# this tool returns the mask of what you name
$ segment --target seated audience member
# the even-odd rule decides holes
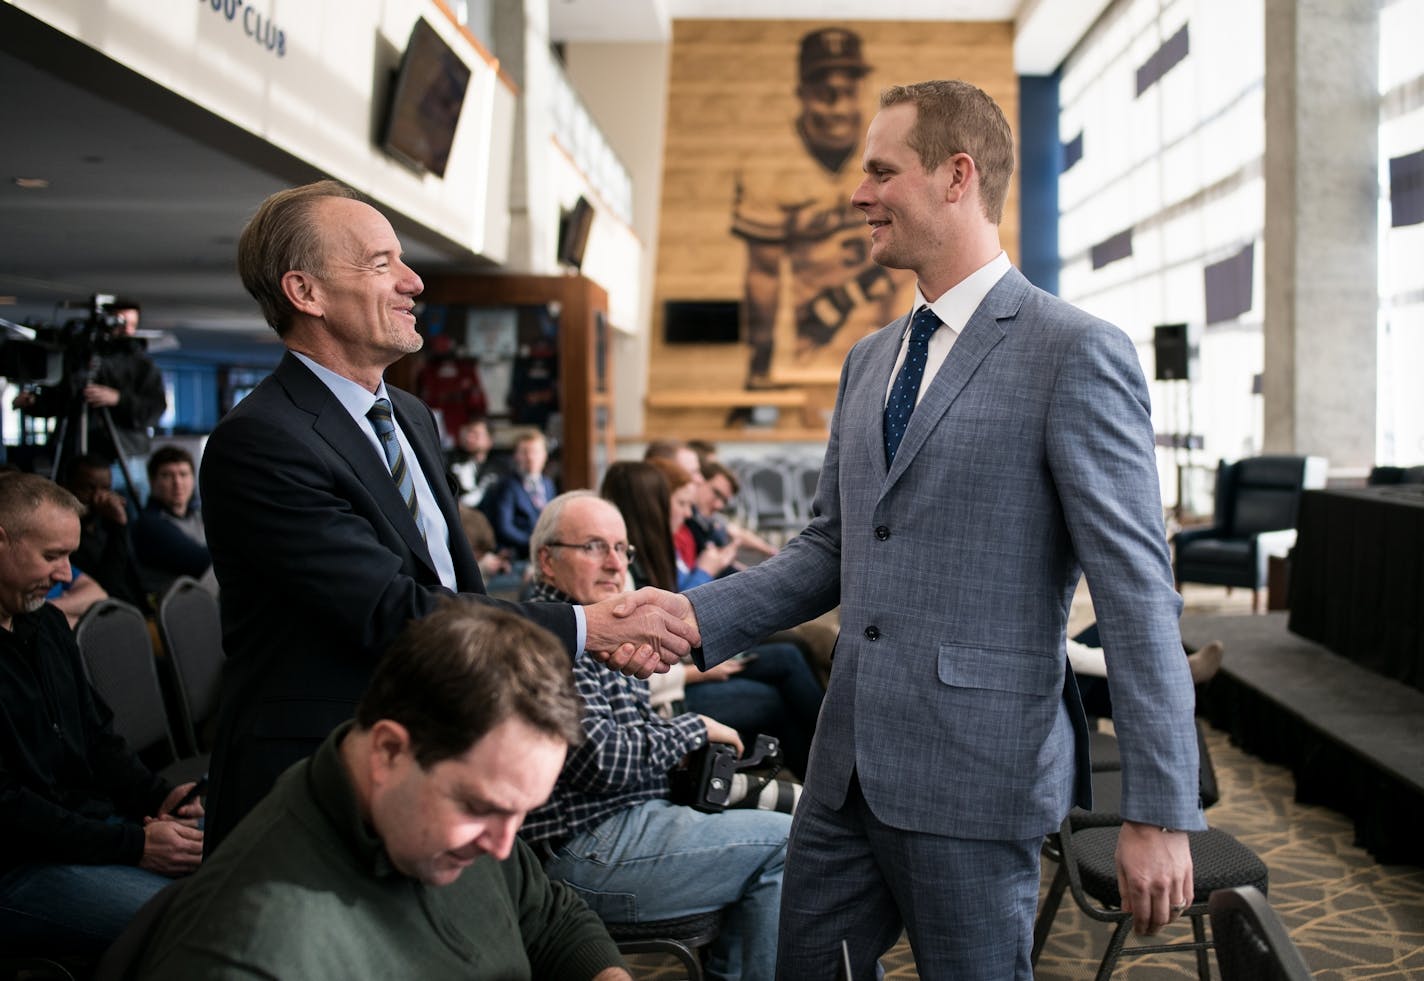
[[[570,888],[549,880],[531,850],[514,837],[527,813],[547,799],[571,745],[581,739],[578,698],[569,679],[568,657],[552,633],[508,612],[451,598],[425,618],[410,623],[382,657],[352,720],[335,729],[313,756],[292,766],[181,892],[154,931],[138,971],[144,980],[234,976],[329,981],[387,978],[628,979],[623,961],[602,924]]]
[[[462,504],[459,508],[462,530],[476,557],[482,576],[487,583],[496,576],[507,574],[511,571],[511,565],[508,559],[497,551],[494,532],[487,517],[480,511]]]
[[[695,499],[701,495],[703,481],[699,457],[689,444],[676,440],[652,440],[645,449],[644,461],[651,463],[662,460],[664,464],[674,464],[683,470],[694,486],[690,494]],[[683,565],[689,568],[697,564],[700,551],[707,543],[697,541],[689,522],[674,529],[673,541],[675,552]],[[728,542],[718,542],[718,546],[726,546]],[[725,568],[730,570],[730,563]]]
[[[755,533],[728,519],[724,512],[741,487],[731,470],[714,460],[703,464],[701,472],[703,478],[694,501],[695,510],[688,522],[696,546],[700,551],[709,542],[718,546],[732,543],[738,550],[747,549],[769,557],[778,553],[778,548]]]
[[[157,448],[149,459],[147,467],[151,490],[149,500],[136,522],[133,534],[134,549],[145,588],[149,593],[160,597],[179,576],[188,576],[198,579],[210,579],[211,560],[201,513],[193,499],[195,487],[195,469],[191,454],[179,447],[170,445]]]
[[[574,886],[608,923],[672,918],[725,908],[722,930],[710,951],[709,976],[755,979],[773,976],[780,891],[790,817],[780,812],[747,810],[708,814],[668,801],[668,769],[710,740],[743,749],[736,731],[706,716],[687,714],[666,721],[650,709],[647,682],[610,672],[590,657],[576,659],[573,677],[584,703],[584,742],[572,750],[548,804],[531,814],[522,834],[545,854],[548,875]],[[589,604],[626,591],[629,548],[624,522],[617,508],[588,491],[574,491],[555,498],[544,511],[531,539],[530,557],[538,576],[535,599]]]
[[[1096,624],[1092,624],[1067,641],[1067,651],[1070,665],[1075,675],[1084,707],[1088,715],[1099,718],[1112,718],[1113,712],[1107,677],[1106,659],[1102,649]],[[1224,650],[1222,642],[1216,639],[1196,650],[1184,646],[1193,685],[1202,685],[1213,678],[1221,666]]]
[[[149,771],[112,729],[112,714],[88,684],[75,641],[64,616],[43,598],[49,587],[70,578],[68,557],[79,541],[82,504],[68,492],[37,474],[0,475],[0,949],[15,949],[19,944],[54,946],[77,953],[101,951],[116,938],[142,904],[174,877],[194,870],[202,858],[202,831],[193,825],[203,812],[197,801],[172,812],[193,784],[175,787]]]
[[[141,581],[129,536],[129,515],[124,498],[112,490],[112,468],[101,458],[90,453],[72,457],[67,467],[65,487],[85,505],[86,511],[81,520],[80,546],[71,557],[74,565],[85,570],[110,596],[120,599],[148,612],[149,602]]]
[[[80,619],[92,606],[109,597],[104,589],[91,577],[82,572],[78,567],[71,564],[71,579],[67,582],[55,583],[46,594],[45,599],[63,613],[71,629],[75,627]]]
[[[780,738],[787,767],[804,778],[811,742],[825,691],[797,646],[789,642],[759,644],[740,659],[730,659],[705,672],[684,664],[685,704],[689,710],[712,716],[736,728],[745,741],[762,732]],[[695,568],[685,569],[671,542],[671,530],[686,520],[693,486],[680,467],[660,458],[649,462],[617,461],[607,469],[600,493],[627,517],[628,535],[638,554],[631,570],[635,587],[649,585],[677,592],[708,581],[728,565],[732,546],[704,549]]]
[[[486,492],[498,479],[501,473],[491,464],[490,457],[493,443],[487,421],[482,416],[465,421],[457,431],[456,444],[450,455],[449,472],[460,488],[459,502],[463,507],[477,508]]]
[[[557,494],[553,484],[543,473],[548,458],[547,445],[544,435],[536,429],[526,429],[517,434],[514,449],[515,472],[502,477],[485,493],[481,507],[493,526],[498,547],[511,557],[521,559],[527,554],[530,535],[542,509]]]

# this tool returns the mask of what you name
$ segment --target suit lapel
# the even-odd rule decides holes
[[[910,319],[908,313],[872,336],[866,358],[869,368],[868,388],[863,397],[868,404],[866,412],[871,421],[864,427],[868,456],[872,465],[871,476],[876,483],[883,483],[886,477],[885,447],[883,427],[884,405],[899,348]]]
[[[434,567],[422,535],[399,492],[388,467],[378,455],[345,408],[323,383],[289,352],[282,359],[275,374],[295,404],[313,416],[313,430],[346,461],[360,482],[374,498],[386,519],[400,535],[414,556],[434,572]],[[412,445],[418,445],[410,437],[410,431],[402,424]]]
[[[882,494],[888,490],[910,465],[935,428],[987,356],[1004,338],[1008,324],[1015,317],[1027,291],[1027,282],[1017,270],[1011,268],[989,292],[961,331],[942,366],[933,378],[928,381],[922,397],[911,416],[893,464],[886,475]],[[884,384],[890,384],[887,372]]]

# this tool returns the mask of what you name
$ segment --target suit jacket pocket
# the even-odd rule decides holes
[[[942,644],[939,651],[938,674],[940,681],[950,686],[1006,692],[1017,694],[1047,696],[1061,693],[1063,683],[1060,658],[1028,650],[953,644]]]

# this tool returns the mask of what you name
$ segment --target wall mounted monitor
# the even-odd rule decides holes
[[[382,138],[382,148],[407,164],[443,177],[472,71],[426,20],[420,19],[416,23],[393,83],[390,104]]]
[[[664,308],[664,342],[670,345],[689,344],[735,344],[740,342],[740,302],[733,300],[668,300]]]

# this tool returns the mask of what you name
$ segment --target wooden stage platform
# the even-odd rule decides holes
[[[1332,807],[1354,819],[1357,842],[1383,863],[1424,864],[1424,692],[1382,676],[1289,631],[1285,612],[1260,615],[1187,614],[1182,620],[1183,640],[1192,648],[1220,638],[1227,650],[1221,671],[1202,695],[1198,712],[1249,753],[1292,769],[1298,801]]]

